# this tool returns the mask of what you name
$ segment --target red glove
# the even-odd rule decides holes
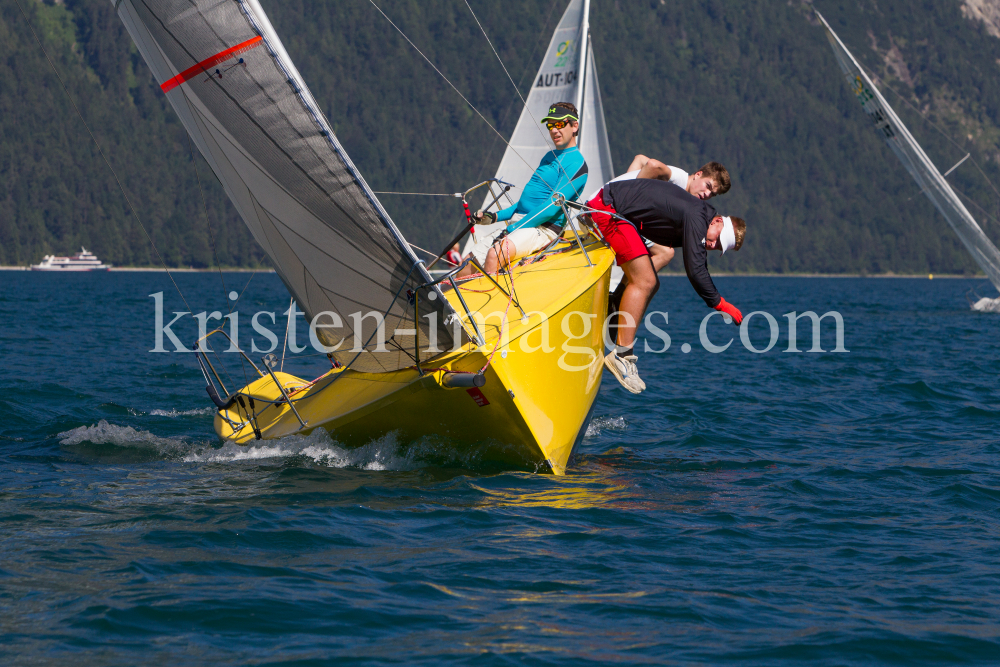
[[[740,310],[720,297],[720,303],[715,308],[715,310],[722,312],[731,316],[736,325],[740,325],[742,323],[743,317]]]

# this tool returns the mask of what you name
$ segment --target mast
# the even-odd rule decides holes
[[[599,77],[595,67],[593,50],[589,30],[589,0],[570,0],[551,38],[515,128],[496,172],[496,177],[522,188],[527,184],[540,161],[552,148],[551,142],[540,122],[551,105],[561,100],[575,103],[580,114],[581,128],[577,143],[588,165],[588,191],[605,183],[614,177],[603,107],[601,103]],[[492,226],[476,225],[476,235],[490,234],[500,230],[500,222]],[[493,198],[486,196],[482,206],[488,205]],[[471,250],[472,239],[464,252]],[[584,123],[587,131],[582,133]]]
[[[583,128],[583,121],[584,91],[586,83],[586,76],[590,36],[589,31],[589,18],[590,0],[584,0],[580,28],[580,51],[577,69],[577,77],[578,81],[576,93],[576,98],[574,102],[580,116],[580,127],[578,131],[577,143],[579,144]]]

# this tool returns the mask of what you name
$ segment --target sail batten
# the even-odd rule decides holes
[[[391,371],[413,365],[416,336],[412,326],[415,301],[420,298],[420,340],[428,344],[432,326],[440,348],[447,349],[457,341],[445,323],[455,313],[437,288],[419,288],[431,278],[345,151],[256,0],[116,0],[115,8],[174,109],[286,286],[310,321],[327,314],[323,322],[337,325],[316,330],[316,338],[343,363],[352,363],[355,369],[374,372]],[[348,340],[371,340],[382,316],[395,350],[355,349]],[[437,354],[424,347],[420,360]],[[355,313],[380,317],[354,318]],[[403,324],[393,333],[392,323]]]
[[[861,103],[865,112],[872,120],[877,130],[914,180],[956,233],[963,244],[994,286],[1000,291],[1000,251],[986,235],[978,223],[958,197],[957,193],[945,179],[857,61],[821,15],[816,12],[826,31],[826,35],[848,84]]]

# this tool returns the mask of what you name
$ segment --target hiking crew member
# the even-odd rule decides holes
[[[562,208],[552,202],[553,194],[559,191],[567,200],[576,201],[582,193],[587,180],[588,169],[582,154],[577,146],[577,136],[579,129],[579,116],[575,106],[568,102],[558,102],[551,106],[542,121],[547,127],[556,149],[547,152],[525,187],[516,205],[500,210],[496,215],[496,221],[512,221],[499,236],[482,240],[473,247],[472,254],[482,261],[487,272],[494,273],[521,257],[543,249],[560,236],[565,220]],[[483,217],[483,211],[478,211],[475,215],[480,221]],[[467,274],[475,270],[467,267]]]
[[[707,268],[708,251],[718,249],[723,252],[742,247],[746,225],[742,219],[719,216],[713,207],[674,184],[654,179],[635,179],[608,183],[587,205],[591,208],[607,213],[592,213],[593,219],[616,254],[616,261],[624,270],[628,283],[621,300],[616,347],[605,358],[605,364],[628,391],[639,394],[646,386],[639,377],[632,351],[637,323],[641,321],[649,302],[659,285],[653,265],[641,236],[666,247],[682,247],[686,273],[692,285],[708,306],[731,316],[737,325],[742,322],[742,313],[718,294]],[[613,213],[625,218],[627,222],[606,214]]]
[[[610,182],[617,182],[641,178],[662,180],[673,183],[699,199],[704,200],[727,193],[731,187],[731,180],[728,172],[724,166],[717,162],[709,162],[692,175],[677,167],[668,165],[640,154],[635,156],[627,171]],[[674,256],[674,248],[657,244],[646,239],[646,244],[657,272],[666,266]]]
[[[692,175],[680,168],[668,165],[640,154],[635,156],[626,173],[612,180],[614,182],[642,178],[657,179],[673,183],[699,199],[705,200],[727,193],[731,187],[731,180],[728,172],[724,166],[717,162],[709,162]],[[655,243],[647,238],[643,238],[655,270],[658,274],[675,256],[675,248]],[[609,316],[616,313],[627,285],[627,280],[618,280],[612,275],[612,291],[609,297],[608,310]],[[615,340],[617,329],[617,317],[609,320],[608,329],[610,340]],[[592,199],[596,193],[587,198]]]

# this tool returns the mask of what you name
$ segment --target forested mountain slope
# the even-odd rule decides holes
[[[752,0],[592,0],[592,29],[613,155],[619,170],[639,151],[692,170],[712,158],[726,164],[733,176],[733,190],[716,201],[720,209],[747,218],[750,228],[742,251],[712,261],[722,270],[782,272],[962,272],[976,269],[954,236],[876,134],[844,82],[808,2]],[[461,190],[494,172],[505,145],[366,0],[262,0],[274,24],[349,153],[375,190],[443,193]],[[169,265],[206,266],[214,262],[205,207],[222,265],[250,266],[264,259],[201,157],[193,161],[189,140],[106,0],[20,1],[123,182],[139,216]],[[82,244],[115,264],[156,265],[150,246],[30,32],[14,0],[0,0],[0,264],[36,262],[45,252],[71,252]],[[883,91],[943,172],[969,151],[990,179],[1000,183],[1000,5],[996,0],[856,1],[817,0],[816,5],[865,66],[944,132],[940,133],[891,91]],[[504,136],[509,136],[521,107],[517,96],[462,0],[382,0],[377,3]],[[470,0],[509,71],[525,94],[565,0]],[[384,205],[411,242],[436,249],[460,222],[461,205],[454,199],[384,195]],[[948,179],[996,217],[1000,198],[969,160]],[[996,240],[998,225],[987,221],[983,228]]]

